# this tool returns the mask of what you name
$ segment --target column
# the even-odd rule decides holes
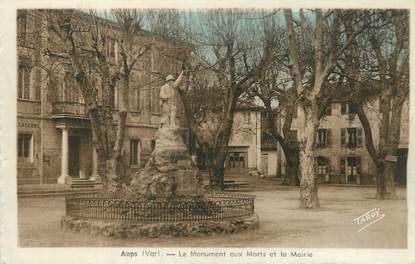
[[[92,174],[89,179],[93,181],[100,182],[101,182],[100,178],[98,174],[98,156],[97,151],[95,147],[96,146],[93,146],[92,155]]]
[[[69,138],[68,133],[68,129],[66,128],[62,128],[62,138],[61,157],[61,174],[59,178],[58,179],[58,183],[61,184],[70,183],[71,178],[68,174],[68,151],[69,153],[68,146],[68,142]]]

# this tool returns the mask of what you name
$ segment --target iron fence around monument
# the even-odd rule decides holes
[[[206,194],[201,197],[193,198],[178,198],[174,200],[164,201],[142,201],[124,200],[120,199],[115,195],[105,195],[101,193],[95,193],[85,194],[77,193],[66,195],[65,199],[66,203],[66,215],[77,218],[86,219],[93,219],[105,221],[139,222],[146,223],[209,221],[217,221],[249,216],[254,214],[254,204],[255,196],[247,194],[238,193],[216,192]]]

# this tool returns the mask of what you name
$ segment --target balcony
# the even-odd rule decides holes
[[[81,118],[88,118],[86,113],[85,104],[77,102],[73,102],[59,101],[60,102],[55,102],[53,105],[53,117],[56,118],[66,117]]]

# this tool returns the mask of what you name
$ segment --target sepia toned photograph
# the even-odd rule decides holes
[[[16,179],[17,247],[21,249],[50,248],[120,248],[117,257],[163,257],[170,261],[183,256],[195,261],[199,258],[233,257],[219,248],[240,248],[241,260],[274,257],[260,248],[297,248],[277,255],[306,263],[313,255],[309,248],[403,250],[408,248],[408,211],[407,194],[410,106],[409,97],[410,9],[230,8],[190,9],[126,8],[101,9],[97,8],[63,9],[20,8],[16,10],[16,68],[15,97],[16,111],[6,113],[16,117],[15,175],[7,175]],[[157,251],[158,248],[192,248],[185,253],[178,251]],[[145,247],[150,251],[131,250]],[[384,263],[397,263],[386,258]]]

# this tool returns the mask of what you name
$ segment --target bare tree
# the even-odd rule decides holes
[[[194,55],[197,57],[194,62],[187,64],[188,80],[187,85],[180,92],[186,115],[188,125],[200,147],[204,150],[211,172],[212,185],[223,188],[224,174],[224,166],[227,155],[228,147],[233,125],[235,109],[241,96],[261,75],[266,66],[270,63],[272,48],[272,35],[265,30],[264,34],[255,34],[252,22],[248,20],[246,14],[233,10],[215,10],[200,15],[200,28],[198,35],[194,34],[190,40],[196,48]],[[200,115],[198,109],[206,109],[206,104],[197,97],[201,94],[192,92],[193,88],[206,91],[218,100],[209,107],[208,117],[204,114]],[[256,57],[248,53],[255,53]],[[206,82],[201,81],[210,79]]]
[[[78,86],[85,101],[87,112],[90,118],[94,145],[98,154],[98,172],[106,186],[120,187],[124,175],[122,169],[123,156],[122,151],[127,117],[129,110],[129,92],[131,71],[140,58],[150,49],[151,42],[136,43],[135,37],[141,29],[142,14],[135,10],[115,10],[111,13],[115,18],[115,22],[100,18],[96,12],[92,11],[88,14],[72,10],[58,10],[48,13],[49,25],[51,31],[57,39],[57,45],[62,45],[64,49],[48,50],[48,56],[53,57],[59,57],[70,62]],[[112,113],[114,109],[114,89],[119,89],[119,103],[117,124],[115,124]]]
[[[295,119],[297,94],[295,89],[292,86],[291,78],[289,78],[288,68],[284,62],[286,55],[286,43],[275,47],[275,53],[280,53],[280,56],[273,58],[273,62],[262,77],[257,83],[250,88],[250,92],[255,98],[259,98],[264,107],[264,110],[267,116],[266,121],[266,128],[263,132],[264,136],[269,136],[274,140],[275,144],[279,144],[283,151],[287,164],[284,178],[282,184],[287,185],[295,185],[299,184],[298,176],[299,168],[299,151],[297,142],[293,140],[291,128],[294,117]],[[280,41],[284,36],[278,38]],[[277,126],[281,122],[281,127]]]
[[[300,151],[300,208],[315,208],[319,207],[318,193],[318,187],[314,179],[314,159],[313,152],[316,133],[320,120],[324,115],[330,92],[326,90],[333,86],[328,85],[328,78],[331,74],[337,65],[339,55],[343,53],[356,37],[364,31],[366,27],[362,27],[351,35],[345,35],[341,27],[340,10],[328,10],[324,11],[318,9],[305,12],[302,10],[299,11],[299,21],[294,19],[291,10],[284,10],[287,27],[290,63],[289,65],[291,74],[297,94],[298,116],[299,147]],[[304,67],[304,61],[300,59],[299,52],[299,35],[304,36],[304,41],[311,43],[312,64],[308,67]],[[296,30],[295,25],[299,25],[299,31]]]
[[[409,13],[404,10],[387,10],[382,12],[366,11],[366,19],[374,22],[368,33],[360,38],[351,45],[346,54],[348,57],[341,73],[347,80],[347,90],[351,101],[363,126],[365,137],[365,144],[371,157],[377,168],[376,182],[377,188],[377,198],[382,199],[395,198],[395,188],[394,177],[396,170],[396,162],[394,158],[397,154],[397,150],[400,140],[402,107],[409,98]],[[377,110],[378,116],[376,123],[368,117],[365,105],[371,101],[378,101],[379,106]],[[351,35],[358,30],[350,21],[345,23],[347,34]],[[379,128],[379,142],[374,141],[373,130]]]

